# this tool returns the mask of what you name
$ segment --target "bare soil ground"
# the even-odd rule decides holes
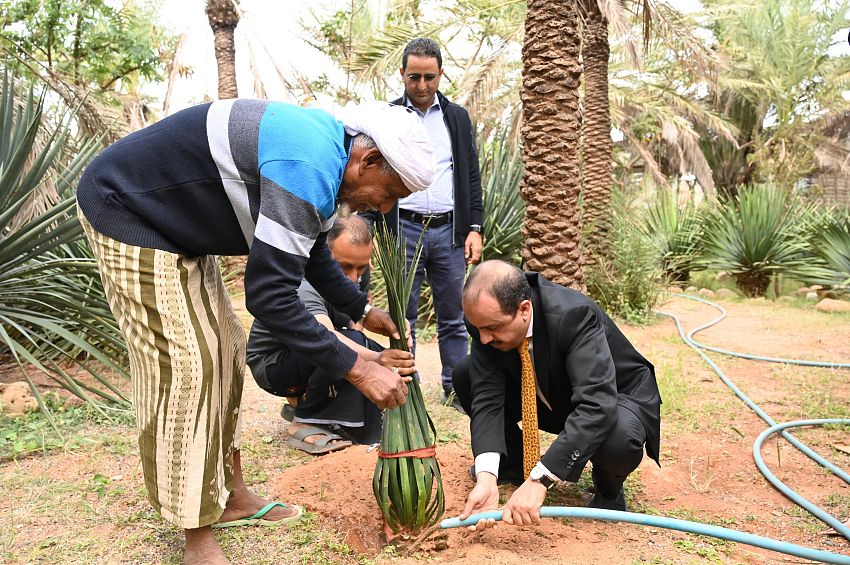
[[[456,529],[432,537],[413,556],[386,546],[370,484],[377,454],[359,446],[316,458],[285,447],[285,422],[279,417],[280,400],[261,392],[248,377],[243,402],[243,448],[247,479],[262,494],[305,506],[311,513],[304,525],[276,530],[257,529],[225,532],[219,537],[235,563],[412,563],[424,560],[449,563],[797,563],[802,560],[764,550],[657,528],[576,520],[544,520],[542,526],[517,528],[504,525],[479,535]],[[740,402],[691,349],[678,340],[673,322],[667,319],[645,328],[622,326],[626,334],[656,367],[664,401],[661,468],[647,458],[626,485],[631,510],[714,524],[838,553],[850,554],[850,544],[842,538],[822,535],[823,526],[772,488],[753,464],[752,443],[766,425]],[[137,563],[179,563],[180,533],[162,521],[146,504],[131,428],[95,429],[90,433],[101,441],[94,447],[0,463],[0,562]],[[759,354],[850,362],[850,317],[822,314],[804,305],[751,301],[722,302],[731,317],[696,337],[707,344]],[[850,417],[850,371],[782,366],[711,355],[729,377],[777,421],[830,417]],[[423,391],[438,429],[438,456],[444,479],[448,517],[458,515],[473,484],[466,471],[472,462],[467,419],[439,404],[439,359],[435,343],[419,345],[417,363],[423,376]],[[781,440],[768,440],[763,453],[775,475],[841,520],[850,517],[850,486],[821,469]],[[845,429],[803,429],[795,435],[843,469],[850,469],[850,456],[836,448],[850,445],[850,433]],[[676,298],[661,307],[678,315],[687,330],[716,317],[712,308]],[[559,485],[550,493],[547,505],[582,506],[590,499],[588,472],[577,485]],[[506,498],[513,487],[501,487]]]

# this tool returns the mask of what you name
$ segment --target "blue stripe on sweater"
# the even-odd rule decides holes
[[[309,110],[283,103],[271,103],[267,107],[260,122],[258,152],[258,159],[261,175],[316,208],[325,220],[334,214],[336,199],[347,159],[344,145],[344,127],[327,113],[320,110]],[[291,160],[294,155],[299,156],[297,160]]]

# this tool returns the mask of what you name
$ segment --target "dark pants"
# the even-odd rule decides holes
[[[295,410],[295,420],[300,423],[327,425],[356,443],[369,444],[380,441],[382,420],[381,411],[342,375],[330,373],[309,363],[302,357],[288,349],[269,352],[278,359],[265,366],[264,370],[257,370],[252,365],[252,373],[259,387],[272,394],[287,397],[297,396],[299,400]],[[346,329],[338,331],[353,341],[374,351],[383,351],[382,347],[359,331]],[[258,368],[264,364],[254,363]]]
[[[636,469],[642,460],[646,438],[645,426],[633,412],[622,406],[618,406],[618,421],[590,459],[593,464],[592,478],[597,490],[604,498],[615,498],[628,475]],[[501,479],[523,479],[522,466],[523,456],[522,432],[518,424],[521,420],[521,397],[517,394],[507,394],[505,405],[505,433],[507,456],[501,458],[499,475]],[[454,367],[454,388],[456,395],[467,414],[471,414],[472,395],[469,371],[469,358],[466,357]],[[563,415],[557,415],[551,411],[538,398],[538,429],[557,435],[563,431],[565,419]]]
[[[431,288],[437,319],[437,332],[442,369],[441,379],[444,389],[452,389],[452,369],[468,352],[468,335],[464,324],[461,297],[466,267],[464,252],[464,242],[458,242],[457,246],[453,245],[453,224],[450,222],[439,227],[426,229],[422,241],[422,252],[418,263],[408,306],[407,317],[411,327],[415,329],[422,283],[426,276]],[[423,225],[401,219],[400,223],[403,236],[406,242],[408,265],[412,262],[416,244],[424,228]]]

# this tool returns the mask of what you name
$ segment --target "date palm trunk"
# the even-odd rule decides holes
[[[523,256],[526,268],[540,273],[551,281],[580,290],[584,287],[582,264],[580,197],[579,139],[581,130],[579,103],[579,84],[581,76],[577,6],[574,0],[528,0],[525,26],[525,40],[522,52],[523,64],[523,83],[521,93],[524,116],[522,129],[524,170],[521,192],[527,206],[524,228],[525,242]]]
[[[218,74],[218,94],[220,100],[238,97],[235,63],[235,48],[234,33],[239,21],[239,14],[233,0],[207,0],[206,11],[209,23],[214,35],[214,43]]]
[[[611,192],[613,180],[611,126],[608,87],[608,66],[610,49],[608,41],[608,25],[595,0],[584,0],[582,6],[585,17],[582,51],[582,61],[584,69],[584,99],[582,152],[583,180],[583,224],[585,236],[585,259],[588,266],[598,263],[596,258],[606,256],[609,243],[611,208]]]

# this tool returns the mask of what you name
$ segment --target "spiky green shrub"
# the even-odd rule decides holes
[[[823,262],[824,271],[822,275],[810,278],[805,282],[827,285],[840,290],[846,291],[850,285],[850,208],[831,211],[815,228],[813,238],[815,256]]]
[[[637,206],[630,194],[623,190],[614,190],[612,194],[612,210],[609,254],[599,258],[586,274],[587,291],[606,312],[634,324],[646,323],[651,317],[665,280],[659,257],[660,253],[657,243],[644,231],[642,224],[645,220],[645,210]]]
[[[418,380],[414,379],[408,386],[408,396],[405,405],[384,411],[380,452],[373,479],[373,491],[387,525],[396,535],[415,536],[436,523],[445,511],[445,500],[439,466],[435,456],[436,430],[427,412]],[[405,328],[405,314],[413,281],[413,275],[421,250],[421,244],[417,245],[410,270],[406,265],[406,249],[403,239],[396,238],[383,223],[376,235],[375,258],[385,281],[389,314],[398,328]],[[400,339],[390,338],[390,347],[408,351],[407,342],[403,335]]]
[[[521,152],[517,143],[511,141],[503,131],[492,143],[480,145],[479,157],[481,168],[484,217],[483,226],[484,236],[482,259],[500,259],[519,264],[523,242],[522,227],[525,211],[525,206],[520,194],[519,186],[523,171]]]
[[[20,96],[14,78],[4,74],[0,94],[0,357],[15,362],[49,418],[49,413],[38,390],[30,378],[31,371],[39,371],[102,412],[110,408],[128,408],[129,400],[119,383],[129,377],[124,370],[125,350],[121,336],[107,304],[96,265],[84,241],[82,228],[76,216],[74,187],[78,176],[99,145],[95,140],[76,137],[70,115],[51,122],[43,114],[45,95],[36,96],[31,86]]]
[[[683,206],[679,205],[676,193],[670,190],[659,188],[654,199],[650,203],[646,211],[645,220],[642,224],[647,235],[656,240],[661,256],[662,267],[666,276],[673,282],[686,282],[699,257],[702,232],[702,216],[698,207],[690,200]]]
[[[703,267],[710,269],[729,272],[742,292],[749,297],[764,296],[772,276],[782,274],[798,280],[807,280],[822,276],[823,268],[811,258],[811,234],[818,217],[817,207],[813,201],[803,199],[794,191],[769,185],[752,185],[741,189],[736,197],[715,204],[708,208],[703,240]]]

